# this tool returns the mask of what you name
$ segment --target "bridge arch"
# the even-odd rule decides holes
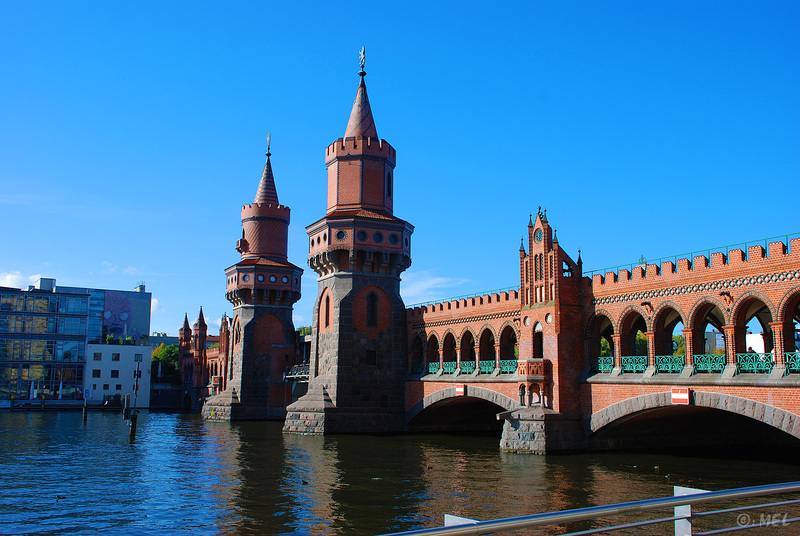
[[[778,306],[775,321],[779,322],[783,325],[782,334],[784,352],[795,352],[799,350],[795,342],[794,329],[795,331],[795,322],[800,323],[800,284],[789,291],[781,300]]]
[[[613,335],[618,333],[618,327],[612,314],[603,309],[597,309],[588,322],[586,327],[585,336],[588,352],[586,365],[591,365],[591,361],[600,357],[603,353],[603,346],[601,341],[605,340],[607,345],[608,355],[615,356],[614,340]]]
[[[648,355],[648,344],[646,333],[652,329],[649,323],[647,313],[639,306],[630,305],[623,310],[618,320],[621,348],[621,355],[626,356]],[[640,331],[643,338],[636,337]],[[637,338],[641,342],[637,345]]]
[[[673,341],[672,337],[675,329],[678,324],[682,324],[685,329],[686,325],[686,315],[678,304],[668,300],[658,305],[653,314],[652,329],[654,333],[654,340],[655,344],[654,355],[671,355],[673,352]]]
[[[406,411],[406,424],[410,423],[411,421],[425,410],[437,404],[440,404],[448,401],[464,399],[465,395],[458,395],[455,386],[439,390],[426,396]],[[467,386],[467,397],[476,398],[495,404],[505,411],[511,411],[522,408],[517,401],[502,394],[492,390],[472,385]]]
[[[800,416],[785,410],[750,399],[715,392],[701,391],[693,391],[694,406],[720,410],[750,418],[773,427],[800,440],[800,427],[795,426],[800,420]],[[667,391],[638,396],[621,401],[606,407],[594,413],[585,422],[585,429],[588,436],[621,419],[646,410],[673,407],[671,400],[671,391]]]

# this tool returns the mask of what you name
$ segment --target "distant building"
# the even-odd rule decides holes
[[[149,338],[150,345],[153,350],[163,344],[167,346],[174,345],[178,345],[179,341],[179,337],[175,336],[168,336],[166,333],[152,332]]]
[[[88,394],[87,399],[91,402],[104,402],[122,398],[129,394],[133,403],[135,398],[136,408],[146,408],[150,406],[151,362],[151,348],[145,345],[95,344],[89,343],[88,348],[88,354],[85,383]]]
[[[133,291],[125,291],[57,286],[55,279],[41,278],[37,283],[25,290],[0,286],[0,399],[25,400],[35,398],[82,400],[84,388],[91,388],[92,383],[85,377],[89,343],[105,343],[108,336],[132,343],[139,341],[149,332],[151,295],[142,283]]]
[[[179,371],[181,375],[183,390],[181,407],[188,410],[200,410],[206,398],[220,393],[226,389],[229,368],[230,348],[230,330],[227,315],[222,316],[219,335],[208,335],[208,328],[201,308],[193,328],[189,326],[187,313],[178,337],[179,357]]]

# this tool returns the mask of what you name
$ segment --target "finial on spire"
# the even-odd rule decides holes
[[[360,63],[360,70],[359,74],[362,78],[367,74],[364,70],[365,62],[365,48],[363,45],[362,48],[359,53]]]
[[[267,149],[266,156],[269,157],[271,156],[270,148],[271,144],[271,133],[267,135]]]

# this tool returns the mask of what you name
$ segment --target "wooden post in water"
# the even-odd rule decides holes
[[[44,411],[45,409],[45,395],[46,394],[42,393],[41,398],[41,410]]]
[[[137,413],[134,411],[130,416],[130,432],[129,439],[132,444],[135,440],[138,417]]]
[[[124,399],[123,418],[125,420],[129,420],[130,418],[131,413],[130,402],[130,394],[126,394]]]
[[[88,407],[86,398],[84,398],[84,401],[82,411],[82,415],[83,423],[87,422],[88,411]]]
[[[10,411],[14,412],[14,401],[15,395],[13,394],[11,394],[10,399]]]

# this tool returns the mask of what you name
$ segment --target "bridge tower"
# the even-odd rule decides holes
[[[301,296],[301,269],[289,262],[287,255],[290,208],[279,203],[270,157],[268,136],[267,158],[253,204],[243,205],[241,212],[242,238],[236,241],[236,249],[241,255],[241,261],[225,270],[227,283],[225,296],[233,305],[233,317],[230,332],[231,355],[224,391],[206,400],[203,410],[204,418],[212,420],[235,420],[280,419],[284,417],[287,403],[283,374],[287,366],[294,364],[296,336],[292,318],[293,305]]]
[[[519,349],[520,368],[525,369],[524,362],[542,362],[547,373],[545,381],[521,385],[520,390],[526,392],[528,407],[522,410],[507,413],[501,446],[509,450],[535,452],[540,453],[581,448],[583,444],[583,433],[581,429],[578,380],[583,371],[583,348],[582,327],[584,323],[584,297],[580,253],[576,263],[560,248],[555,230],[550,226],[546,214],[540,207],[535,218],[531,218],[528,225],[528,252],[522,245],[520,249],[520,315],[521,319]]]
[[[283,431],[301,433],[376,432],[400,431],[404,428],[405,320],[405,307],[400,296],[400,274],[411,264],[410,243],[413,226],[393,215],[395,148],[378,137],[367,93],[362,49],[360,81],[345,134],[326,149],[327,181],[327,208],[325,216],[305,229],[310,237],[309,265],[318,275],[318,293],[313,315],[309,386],[307,394],[289,407]]]

